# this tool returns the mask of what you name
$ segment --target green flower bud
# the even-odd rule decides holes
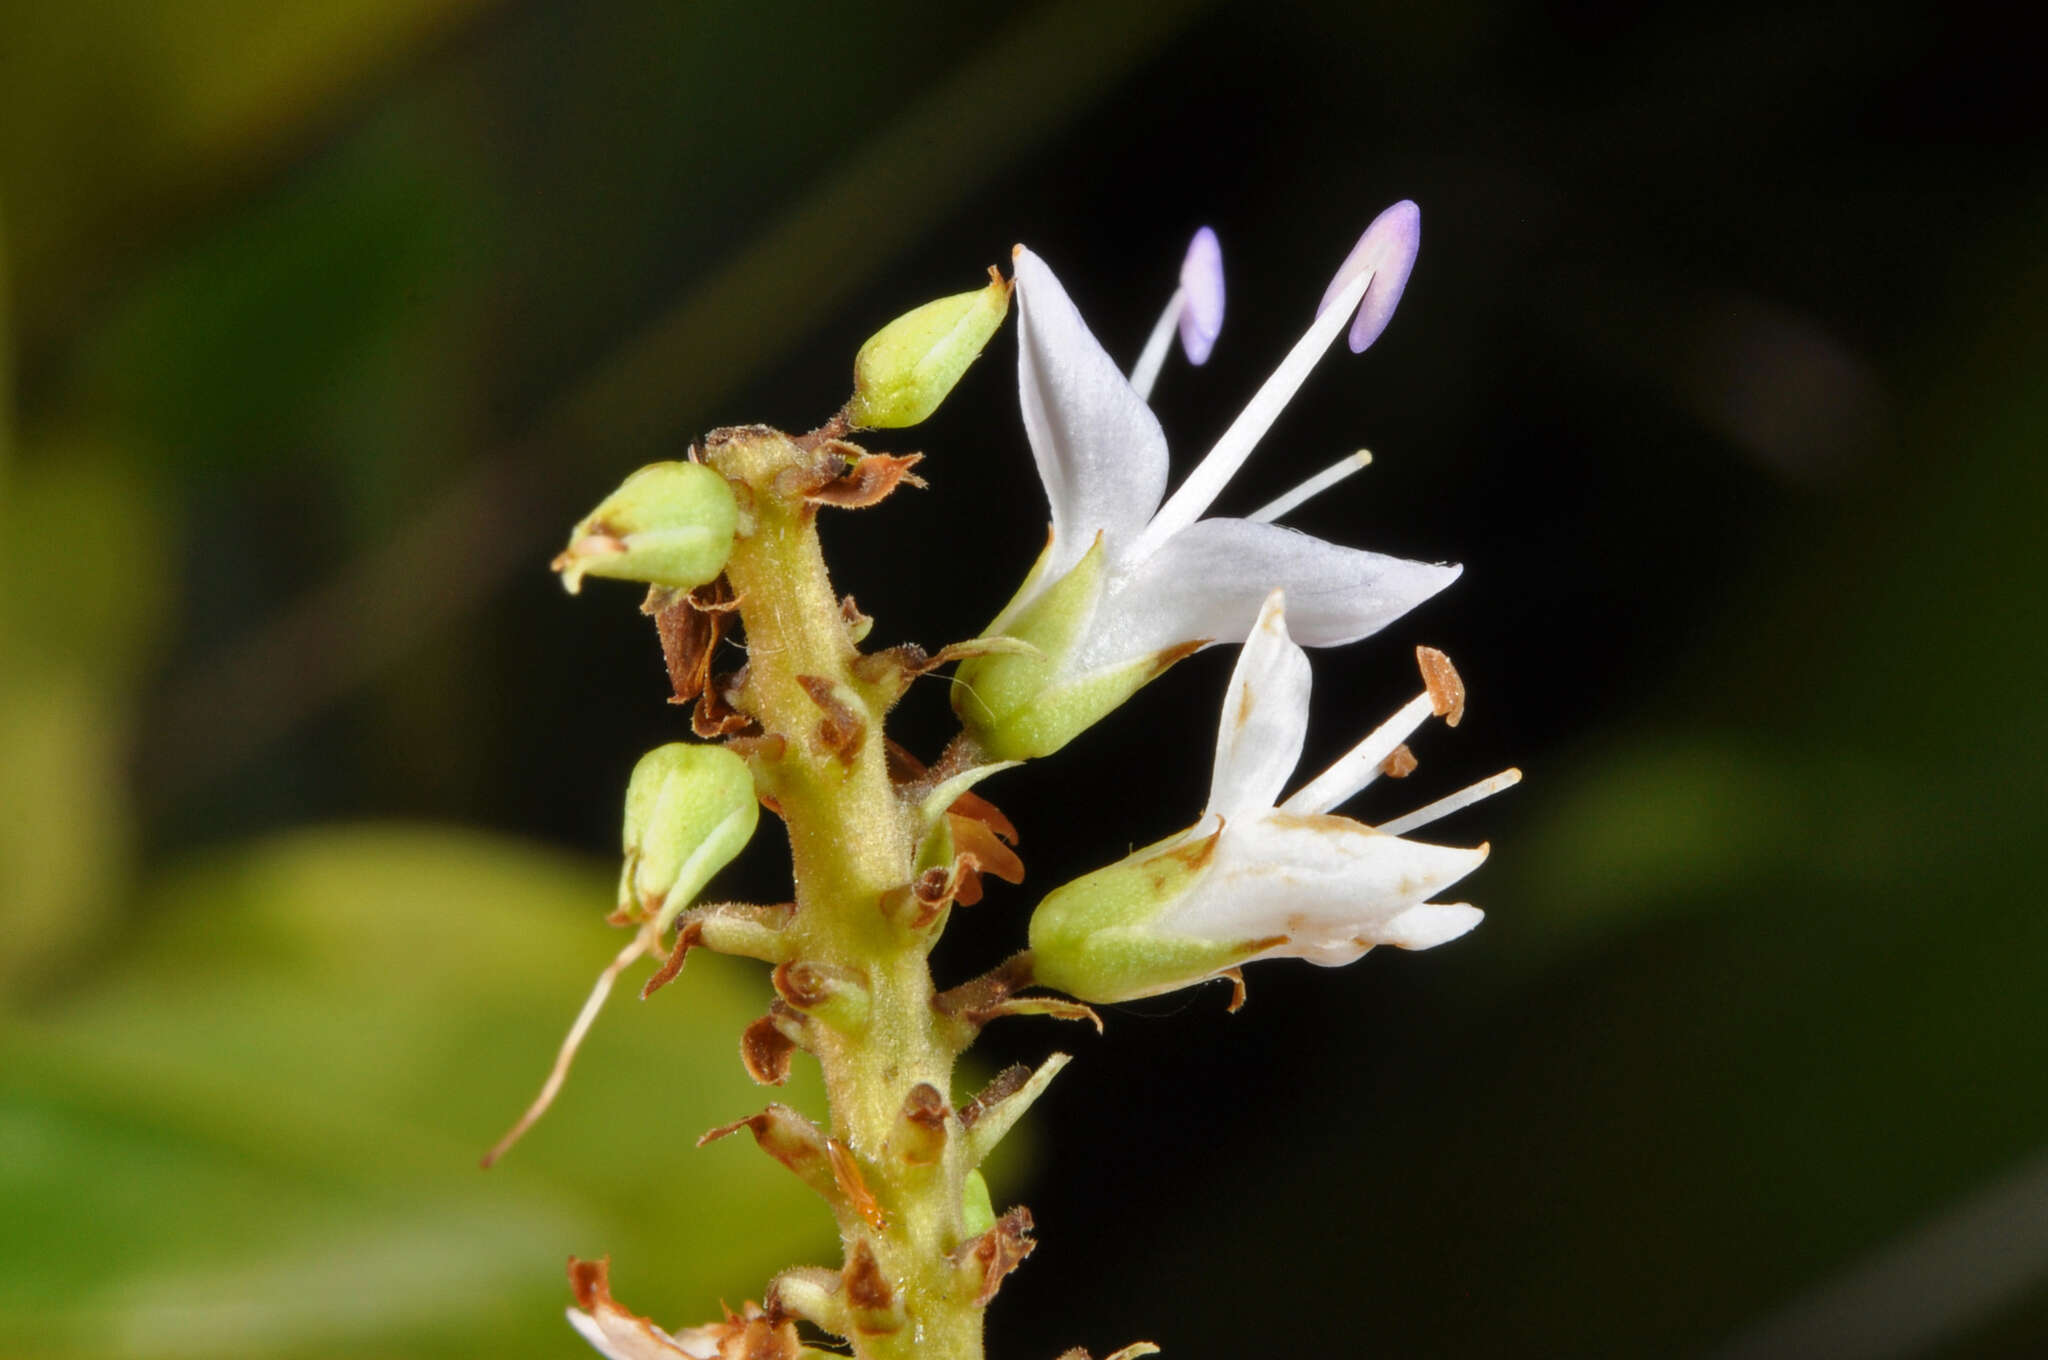
[[[723,476],[700,463],[673,461],[653,464],[638,470],[575,527],[568,548],[551,562],[569,593],[578,593],[584,574],[620,579],[690,590],[718,578],[731,552],[738,516],[734,494]]]
[[[1185,832],[1138,851],[1123,860],[1065,884],[1047,896],[1034,912],[1029,928],[1035,981],[1088,1002],[1111,1003],[1154,995],[1204,981],[1258,954],[1270,941],[1204,939],[1158,929],[1162,917],[1188,896],[1209,872],[1220,833],[1190,839]]]
[[[934,412],[996,332],[1007,314],[1012,285],[991,269],[991,282],[982,289],[935,300],[900,316],[870,338],[861,348],[855,360],[855,392],[844,413],[854,428],[898,428],[918,424]]]
[[[758,803],[751,773],[742,758],[722,747],[676,742],[659,747],[643,756],[632,773],[627,794],[623,836],[624,861],[619,890],[619,913],[628,920],[654,919],[660,934],[696,897],[707,881],[748,843],[758,821]]]
[[[1010,619],[999,621],[1001,634],[1030,644],[1034,651],[995,653],[971,658],[960,665],[952,701],[957,714],[988,756],[1000,761],[1018,761],[1052,754],[1121,704],[1194,647],[1187,645],[1080,674],[1070,661],[1097,612],[1105,555],[1099,538],[1077,564]],[[1039,572],[1036,567],[1022,590],[1031,591]]]

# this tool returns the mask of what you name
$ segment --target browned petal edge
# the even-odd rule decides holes
[[[1408,745],[1404,743],[1394,748],[1381,764],[1381,772],[1390,778],[1399,779],[1406,777],[1417,769],[1419,762]]]
[[[1461,678],[1448,657],[1440,650],[1419,645],[1416,649],[1417,662],[1435,715],[1444,719],[1446,726],[1456,727],[1464,715],[1466,700],[1466,690]]]
[[[1033,1221],[1029,1209],[1020,1205],[1008,1211],[986,1232],[962,1245],[955,1254],[962,1264],[978,1272],[980,1281],[975,1301],[976,1306],[985,1307],[995,1296],[1004,1280],[1035,1248],[1036,1242],[1031,1236]]]
[[[1157,677],[1179,661],[1209,645],[1210,639],[1196,639],[1164,649],[1154,655],[1151,661],[1151,678]]]
[[[759,1017],[743,1031],[740,1047],[743,1064],[751,1078],[759,1085],[782,1086],[789,1076],[795,1044],[782,1030],[774,1014]]]
[[[572,1256],[568,1259],[568,1275],[578,1307],[595,1319],[611,1344],[618,1345],[628,1340],[618,1334],[621,1326],[638,1335],[632,1339],[635,1356],[676,1356],[723,1355],[718,1327],[693,1329],[685,1335],[703,1348],[684,1345],[646,1319],[621,1306],[610,1294],[608,1280],[609,1257],[591,1263]]]
[[[827,678],[813,675],[797,675],[795,680],[823,715],[814,732],[814,743],[818,749],[835,757],[845,766],[850,767],[865,745],[868,725],[861,715],[837,696],[833,682]]]
[[[1233,992],[1232,998],[1227,1007],[1227,1013],[1234,1014],[1242,1009],[1247,999],[1247,990],[1241,968],[1233,967],[1222,970],[1217,976],[1227,980],[1232,984]]]

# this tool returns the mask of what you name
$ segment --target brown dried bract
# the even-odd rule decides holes
[[[850,767],[864,747],[868,729],[866,721],[858,711],[840,699],[832,680],[814,675],[797,675],[797,683],[824,715],[814,731],[814,742],[819,749],[836,757],[844,765]]]
[[[720,1140],[744,1128],[751,1132],[760,1148],[788,1167],[829,1202],[838,1203],[841,1195],[826,1137],[813,1122],[786,1105],[772,1103],[758,1114],[709,1130],[696,1141],[699,1148]]]
[[[1013,884],[1021,884],[1025,875],[1025,867],[1021,859],[986,822],[969,816],[947,813],[947,819],[955,850],[955,881],[951,893],[962,905],[973,906],[982,898],[981,875],[988,874]]]
[[[713,652],[735,621],[737,604],[728,581],[723,577],[689,592],[652,586],[641,610],[655,619],[673,692],[670,702],[678,705],[690,702],[707,689]]]
[[[1448,657],[1442,651],[1419,645],[1416,650],[1417,661],[1436,716],[1443,718],[1447,726],[1454,727],[1458,725],[1465,711],[1466,693],[1462,680]]]
[[[959,1117],[963,1127],[971,1128],[987,1110],[1020,1090],[1030,1079],[1033,1070],[1025,1064],[1014,1064],[998,1073],[983,1089],[961,1107]]]
[[[873,624],[873,618],[863,613],[857,606],[854,596],[848,594],[840,600],[840,615],[850,641],[857,644],[865,639]]]
[[[908,470],[923,459],[921,452],[902,455],[872,454],[855,450],[853,461],[839,474],[806,489],[801,493],[807,502],[845,509],[867,508],[879,503],[903,483],[922,489],[927,484]],[[852,450],[855,446],[840,444],[836,448]]]
[[[742,667],[738,672],[710,677],[702,690],[692,714],[692,730],[699,737],[707,740],[757,734],[762,730],[754,719],[734,706],[733,696],[739,693],[746,683],[746,668]]]
[[[842,1273],[842,1294],[856,1329],[867,1334],[879,1334],[898,1330],[902,1320],[897,1311],[894,1292],[883,1273],[869,1243],[864,1239],[856,1242]]]
[[[825,1147],[834,1179],[849,1208],[871,1228],[879,1232],[886,1228],[886,1219],[862,1172],[852,1151],[837,1139],[827,1138]]]
[[[761,1016],[743,1031],[740,1046],[742,1061],[750,1077],[758,1084],[777,1087],[785,1083],[790,1073],[795,1044],[784,1031],[775,1014]]]
[[[643,1001],[670,983],[679,975],[689,951],[701,941],[702,927],[699,921],[687,921],[678,928],[674,944],[661,966],[644,984],[640,994]]]
[[[901,1124],[896,1134],[892,1136],[891,1149],[904,1164],[914,1166],[931,1166],[943,1158],[951,1114],[940,1091],[930,1083],[920,1082],[913,1085],[906,1097],[900,1115]]]
[[[1419,763],[1410,748],[1404,743],[1395,747],[1381,764],[1381,772],[1391,778],[1400,779],[1406,777],[1417,769]]]
[[[943,1130],[947,1116],[947,1109],[943,1095],[930,1083],[920,1082],[913,1085],[905,1100],[902,1114],[906,1120],[929,1129]]]
[[[1006,1016],[1041,1015],[1053,1018],[1090,1021],[1099,1033],[1104,1029],[1099,1015],[1082,1003],[1046,996],[1021,997],[1016,994],[1033,983],[1029,951],[1014,956],[995,969],[936,996],[932,1004],[943,1015],[960,1022],[975,1032],[994,1019]]]
[[[980,1283],[975,1300],[977,1306],[985,1307],[996,1295],[1004,1278],[1028,1256],[1036,1245],[1031,1235],[1034,1224],[1028,1207],[1017,1206],[1006,1213],[986,1232],[964,1244],[955,1254],[964,1265],[979,1272]]]
[[[893,739],[885,738],[888,775],[906,801],[918,803],[946,777],[959,773],[963,767],[973,763],[973,757],[962,757],[957,743],[948,749],[935,772]],[[1015,846],[1020,840],[1017,828],[992,802],[970,790],[959,795],[948,808],[949,813],[981,822],[997,835]]]

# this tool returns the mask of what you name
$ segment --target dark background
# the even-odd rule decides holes
[[[979,6],[369,1],[317,10],[229,3],[10,6],[0,24],[0,206],[12,414],[0,406],[0,883],[1,1350],[20,1356],[572,1354],[558,1260],[612,1250],[623,1299],[678,1326],[829,1250],[826,1217],[749,1150],[688,1143],[759,1101],[730,1052],[767,993],[752,969],[694,958],[681,987],[607,1014],[562,1105],[500,1172],[470,1165],[524,1100],[612,937],[600,925],[624,779],[638,753],[681,732],[635,591],[600,582],[572,601],[544,568],[571,523],[631,469],[727,422],[811,427],[845,398],[851,354],[880,323],[1032,245],[1053,264],[1111,352],[1134,358],[1197,224],[1222,237],[1231,311],[1208,367],[1170,362],[1154,398],[1184,471],[1292,342],[1359,229],[1397,197],[1421,203],[1425,245],[1398,318],[1370,354],[1328,358],[1220,505],[1242,513],[1361,443],[1377,462],[1290,522],[1342,542],[1466,566],[1455,587],[1366,645],[1317,654],[1312,770],[1409,696],[1414,642],[1448,650],[1474,695],[1466,724],[1421,739],[1422,771],[1356,809],[1381,818],[1513,762],[1528,782],[1443,831],[1495,849],[1467,891],[1490,918],[1456,946],[1331,970],[1265,965],[1233,1018],[1218,988],[1113,1010],[1106,1039],[1025,1020],[990,1037],[988,1065],[1075,1051],[997,1193],[1032,1205],[1043,1243],[991,1310],[998,1358],[1156,1339],[1171,1353],[2035,1355],[2048,1347],[2048,925],[2041,898],[2048,298],[2038,46],[1968,8],[1053,3]],[[972,636],[1011,593],[1044,533],[1004,333],[935,419],[871,444],[926,453],[931,487],[826,525],[827,553],[886,643]],[[1182,664],[1076,745],[989,788],[1022,829],[1030,879],[959,915],[939,961],[957,979],[1016,948],[1037,893],[1186,823],[1199,809],[1230,651]],[[785,897],[787,864],[770,821],[720,891]],[[906,700],[896,734],[929,756],[951,730],[942,682]]]

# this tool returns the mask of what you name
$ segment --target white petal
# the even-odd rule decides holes
[[[1312,957],[1326,951],[1396,942],[1383,933],[1403,914],[1472,871],[1486,858],[1486,850],[1436,846],[1382,834],[1346,818],[1273,813],[1228,824],[1219,840],[1214,867],[1195,890],[1174,906],[1159,928],[1204,939],[1250,940],[1284,935],[1290,943],[1271,951],[1274,955]]]
[[[1224,700],[1207,811],[1231,820],[1264,814],[1274,806],[1298,761],[1305,738],[1311,678],[1307,654],[1288,637],[1282,591],[1271,591],[1241,652]]]
[[[568,1321],[593,1347],[610,1360],[706,1360],[716,1356],[715,1344],[708,1350],[680,1345],[676,1340],[644,1320],[615,1305],[607,1307],[601,1302],[596,1316],[575,1308],[566,1309]]]
[[[1425,564],[1333,544],[1280,526],[1233,519],[1202,520],[1172,537],[1152,556],[1129,566],[1109,583],[1089,636],[1075,659],[1074,669],[1088,671],[1192,641],[1235,642],[1247,637],[1266,593],[1278,587],[1286,592],[1288,627],[1295,640],[1313,647],[1348,643],[1376,632],[1456,579],[1459,567]]]
[[[1112,560],[1135,540],[1164,496],[1168,467],[1167,444],[1157,419],[1090,332],[1056,277],[1038,256],[1020,247],[1014,257],[1019,319],[1019,396],[1027,434],[1050,503],[1054,542],[1043,580],[1058,580],[1087,549],[1097,531],[1103,531]]]
[[[1476,907],[1461,904],[1424,904],[1409,908],[1386,924],[1381,933],[1381,943],[1412,950],[1431,948],[1458,938],[1476,927],[1483,919],[1484,913]]]

